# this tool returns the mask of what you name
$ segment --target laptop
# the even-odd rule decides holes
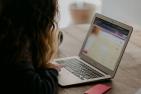
[[[59,81],[59,85],[63,86],[67,86],[85,83],[93,82],[97,81],[110,79],[114,78],[124,52],[130,37],[133,30],[133,28],[132,27],[112,19],[103,15],[97,13],[94,18],[92,22],[88,33],[85,39],[79,54],[80,55],[76,56],[68,57],[56,59],[54,63],[62,64],[64,66],[59,73],[59,78],[58,76]]]

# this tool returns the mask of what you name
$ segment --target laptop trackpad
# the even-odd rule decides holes
[[[63,67],[59,73],[58,80],[59,78],[59,83],[62,87],[63,86],[79,83],[83,81],[77,77],[64,68]]]

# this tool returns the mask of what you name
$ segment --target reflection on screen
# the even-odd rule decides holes
[[[127,38],[127,36],[129,31],[124,29],[120,27],[110,23],[98,18],[96,18],[95,22],[91,31],[89,34],[88,38],[84,47],[82,50],[82,53],[86,55],[95,61],[112,70],[114,70],[115,67],[118,59],[119,57],[125,42]]]

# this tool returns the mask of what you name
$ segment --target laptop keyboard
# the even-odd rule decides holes
[[[73,74],[78,77],[82,80],[89,79],[98,78],[104,76],[104,75],[93,69],[87,65],[80,61],[76,59],[70,59],[66,60],[62,60],[56,62],[59,64],[62,64],[64,67],[66,69]]]

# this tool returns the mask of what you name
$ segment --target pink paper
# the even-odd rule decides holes
[[[94,86],[84,93],[85,94],[103,94],[107,92],[107,91],[111,89],[111,86],[110,86],[103,84],[99,84]]]

